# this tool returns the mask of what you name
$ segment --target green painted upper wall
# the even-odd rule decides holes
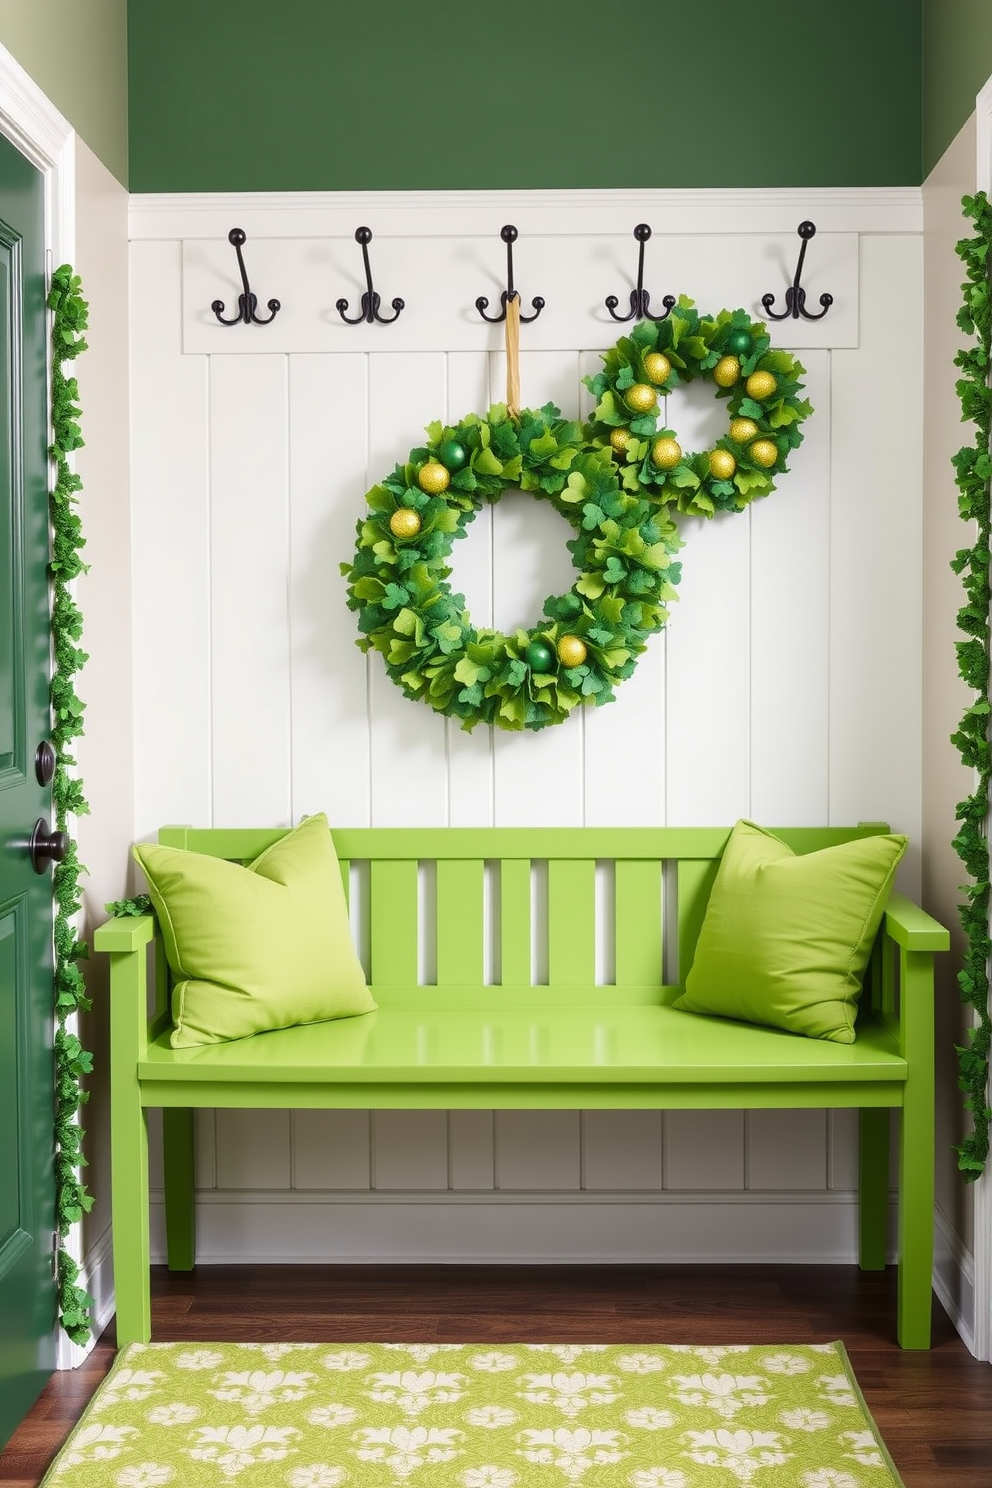
[[[636,8],[584,0],[250,0],[129,0],[130,188],[137,192],[155,191],[916,185],[922,180],[922,0],[693,0],[652,0]]]
[[[924,0],[924,131],[923,174],[928,174],[973,111],[977,94],[992,74],[992,0]]]
[[[119,181],[126,184],[128,171],[127,0],[0,0],[0,41]]]

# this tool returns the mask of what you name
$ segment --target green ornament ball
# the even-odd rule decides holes
[[[525,660],[533,672],[540,673],[546,673],[551,671],[555,662],[555,653],[553,649],[547,642],[540,640],[535,640],[528,645],[525,650]]]
[[[441,462],[451,471],[461,470],[468,462],[469,454],[464,445],[456,440],[452,439],[441,444],[438,449],[438,456]]]
[[[734,330],[728,336],[725,344],[727,351],[740,356],[749,351],[751,346],[751,338],[749,332],[742,330]]]

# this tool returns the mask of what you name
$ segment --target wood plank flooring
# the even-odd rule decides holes
[[[894,1339],[895,1271],[861,1274],[855,1267],[687,1266],[586,1267],[205,1266],[185,1276],[154,1268],[153,1337],[160,1341],[482,1341],[728,1344],[844,1341],[866,1400],[907,1488],[992,1488],[992,1365],[975,1361],[935,1301],[933,1349],[929,1353],[902,1352]],[[112,1324],[82,1368],[54,1376],[0,1458],[0,1488],[34,1488],[113,1359],[114,1341]]]

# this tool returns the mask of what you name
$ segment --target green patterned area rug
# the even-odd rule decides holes
[[[349,1488],[783,1488],[891,1488],[901,1482],[867,1411],[842,1344],[739,1347],[548,1345],[287,1344],[134,1344],[123,1350],[44,1480],[46,1488]]]

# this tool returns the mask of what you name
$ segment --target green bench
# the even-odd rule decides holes
[[[926,1349],[930,1342],[934,1147],[933,953],[948,947],[947,931],[902,895],[893,893],[871,956],[854,1044],[842,1044],[675,1010],[729,830],[716,828],[345,829],[332,831],[346,887],[359,883],[369,984],[380,1010],[364,1016],[266,1032],[232,1042],[177,1049],[169,1044],[168,971],[153,916],[111,919],[96,931],[95,947],[110,956],[113,1233],[118,1342],[150,1338],[148,1108],[162,1108],[168,1261],[171,1269],[190,1269],[195,1263],[193,1113],[196,1108],[525,1109],[856,1109],[860,1112],[859,1259],[865,1270],[886,1266],[889,1112],[901,1110],[898,1176],[898,1338],[903,1348]],[[247,863],[284,834],[278,830],[169,828],[159,834],[160,843]],[[806,853],[888,830],[874,823],[853,828],[775,829],[796,853]],[[148,1017],[148,946],[158,942],[155,1012]],[[607,985],[597,985],[597,933],[608,949]],[[424,986],[417,971],[425,959],[433,972]]]

